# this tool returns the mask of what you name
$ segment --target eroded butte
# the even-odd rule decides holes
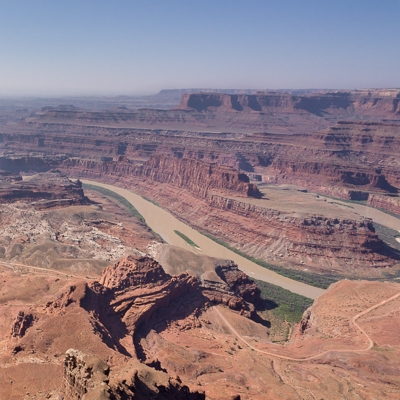
[[[208,399],[212,400],[267,399],[400,399],[399,331],[400,327],[400,225],[399,90],[370,90],[350,91],[259,92],[249,91],[183,93],[179,102],[180,91],[164,91],[150,99],[78,100],[72,105],[44,104],[44,100],[25,100],[0,107],[0,399],[72,399]],[[211,257],[193,241],[191,226],[220,249],[226,249],[257,267],[272,270],[309,289],[328,289],[314,301],[264,281],[251,280],[234,261]],[[161,207],[178,219],[186,234],[175,229],[169,234],[181,239],[180,248],[167,243],[169,236],[155,233],[130,201],[115,192],[123,187],[145,198],[149,207]]]

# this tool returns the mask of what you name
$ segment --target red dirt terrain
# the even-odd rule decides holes
[[[267,327],[216,303],[217,295],[212,298],[199,286],[196,278],[186,274],[172,276],[165,273],[159,264],[149,258],[128,258],[106,268],[98,281],[62,277],[54,279],[54,273],[23,275],[5,270],[2,275],[1,293],[5,285],[13,287],[14,298],[2,303],[1,354],[1,399],[55,398],[61,395],[68,399],[88,398],[117,399],[127,398],[182,399],[231,399],[235,398],[250,399],[340,398],[397,399],[400,392],[398,379],[400,367],[398,353],[399,345],[396,333],[399,327],[400,284],[343,281],[330,288],[305,315],[286,346],[270,343]],[[24,298],[24,286],[43,281],[45,289]],[[231,267],[224,270],[229,288],[234,281],[246,284]]]
[[[1,116],[0,144],[0,224],[0,399],[83,399],[208,399],[212,400],[267,399],[400,399],[399,327],[400,317],[399,251],[386,240],[389,235],[396,246],[396,232],[379,229],[347,203],[326,201],[319,194],[342,199],[366,201],[368,205],[400,215],[400,124],[400,90],[323,91],[303,94],[263,92],[183,94],[179,105],[171,109],[128,109],[121,103],[102,112],[63,105]],[[191,226],[243,252],[296,275],[329,278],[350,277],[358,280],[336,282],[303,313],[311,301],[252,280],[231,261],[212,258],[163,244],[131,207],[109,194],[88,191],[66,176],[93,180],[125,187],[151,200]],[[302,304],[296,318],[287,309]]]

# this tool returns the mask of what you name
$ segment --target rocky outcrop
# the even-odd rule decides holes
[[[206,197],[208,193],[214,190],[233,193],[240,195],[259,198],[261,196],[257,186],[249,182],[249,177],[242,173],[239,173],[232,168],[207,163],[193,159],[181,159],[161,156],[157,156],[151,158],[143,167],[142,178],[148,178],[156,182],[167,183],[177,187],[184,188],[202,197]]]
[[[307,258],[315,260],[319,269],[328,269],[334,267],[348,272],[355,268],[362,268],[392,265],[397,261],[386,256],[383,243],[374,232],[371,220],[365,220],[357,221],[331,218],[315,215],[304,218],[233,199],[228,199],[221,196],[213,195],[210,199],[209,204],[212,208],[193,211],[184,213],[183,209],[174,205],[180,217],[193,224],[201,230],[205,230],[229,243],[258,258],[270,257],[274,254],[277,260],[281,257],[290,257],[307,263]],[[206,218],[199,216],[202,212],[206,214]],[[220,209],[226,212],[215,212]],[[235,232],[241,233],[236,236]]]
[[[0,182],[15,182],[20,181],[22,180],[22,176],[16,173],[14,173],[10,171],[4,171],[0,170]]]
[[[199,286],[196,278],[185,273],[173,276],[166,274],[160,264],[148,257],[129,257],[105,268],[99,281],[91,284],[81,284],[77,286],[72,286],[55,301],[48,303],[47,310],[51,313],[65,312],[73,304],[95,313],[103,325],[112,332],[112,336],[118,341],[127,335],[132,336],[143,322],[149,321],[158,309],[165,309],[173,302],[178,299],[182,300],[185,296],[189,296],[197,308],[201,308],[209,301],[225,304],[234,310],[241,311],[249,317],[253,317],[254,307],[248,303],[252,300],[257,301],[260,293],[257,285],[247,279],[246,275],[238,270],[236,265],[229,263],[223,267],[227,284],[223,288],[216,285],[212,287],[203,285]],[[135,351],[131,346],[128,351]]]
[[[370,194],[368,198],[367,204],[371,206],[383,209],[391,212],[395,214],[400,215],[400,197],[394,197],[372,194]]]
[[[89,160],[73,159],[66,160],[60,164],[61,168],[74,176],[78,175],[84,177],[88,177],[95,178],[102,177],[106,179],[109,177],[114,180],[119,177],[134,181],[133,177],[146,181],[164,183],[187,190],[200,197],[205,197],[211,192],[215,191],[228,193],[235,195],[260,198],[260,193],[256,185],[249,183],[249,178],[244,174],[237,171],[230,167],[225,167],[203,162],[195,159],[174,158],[158,155],[153,157],[141,166],[134,165],[127,160],[121,157],[118,161],[102,162]]]
[[[298,331],[298,334],[302,335],[303,334],[304,334],[306,330],[312,327],[314,322],[314,316],[312,313],[312,309],[310,308],[305,311],[299,324],[297,327]]]
[[[66,352],[64,363],[64,390],[65,400],[88,399],[165,399],[197,400],[206,398],[203,393],[191,390],[181,382],[180,377],[171,377],[160,367],[153,369],[150,361],[147,366],[140,361],[135,349],[135,338],[141,326],[147,329],[167,323],[171,324],[173,318],[184,319],[185,323],[180,325],[182,330],[201,326],[197,318],[200,309],[205,309],[211,301],[224,304],[239,311],[248,311],[247,304],[241,296],[242,294],[249,300],[259,300],[259,289],[231,262],[220,263],[220,274],[226,282],[226,289],[221,291],[199,286],[196,278],[187,274],[173,275],[166,274],[161,266],[149,257],[128,257],[105,269],[99,281],[88,284],[83,282],[72,286],[55,300],[46,305],[47,314],[55,317],[62,315],[64,319],[85,312],[96,332],[109,347],[114,348],[130,359],[111,367],[99,358],[87,355],[80,351],[71,349]]]
[[[89,199],[84,195],[81,183],[79,181],[75,182],[70,181],[67,177],[57,170],[50,171],[30,176],[23,180],[16,177],[12,179],[8,177],[0,181],[0,204],[9,204],[18,201],[31,202],[36,209],[44,209],[56,206],[62,206],[90,204]]]
[[[216,264],[216,272],[219,277],[224,281],[225,281],[231,291],[236,294],[239,298],[242,298],[248,302],[255,304],[260,300],[260,290],[258,286],[255,282],[250,280],[248,276],[243,272],[239,270],[236,264],[232,261],[218,261]]]
[[[62,390],[65,400],[111,400],[134,399],[143,400],[147,399],[162,400],[172,399],[183,400],[205,400],[205,393],[191,392],[187,386],[183,385],[179,377],[170,377],[167,373],[155,370],[137,361],[128,362],[124,367],[111,369],[107,363],[97,357],[89,356],[78,350],[70,349],[66,353],[64,361],[64,381]]]
[[[24,311],[20,311],[17,316],[12,326],[11,331],[11,336],[13,337],[17,337],[22,338],[25,334],[28,328],[30,328],[34,322],[37,318],[31,313],[25,313]]]
[[[108,385],[110,368],[105,362],[98,358],[93,356],[87,356],[82,352],[74,349],[70,349],[65,353],[64,366],[63,392],[65,400],[104,400],[111,399],[110,394],[110,389]]]
[[[387,181],[384,175],[382,175],[380,170],[368,172],[364,170],[350,169],[346,169],[341,166],[332,163],[314,162],[303,162],[298,160],[294,161],[281,159],[277,159],[272,163],[271,167],[278,175],[285,175],[279,180],[284,180],[287,175],[286,179],[298,182],[308,176],[311,181],[315,175],[315,179],[321,183],[321,179],[330,180],[331,185],[337,184],[341,186],[344,185],[352,185],[360,187],[382,189],[386,191],[391,191],[396,190]],[[300,179],[295,179],[299,176]],[[311,186],[307,185],[308,189]]]

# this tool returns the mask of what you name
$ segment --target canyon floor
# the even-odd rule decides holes
[[[91,399],[208,399],[212,400],[267,399],[400,399],[399,329],[400,325],[400,157],[399,90],[370,90],[354,91],[325,91],[300,94],[269,92],[235,93],[183,93],[167,92],[152,97],[111,99],[71,99],[75,105],[57,105],[56,100],[24,99],[0,103],[0,399],[86,400]],[[144,216],[127,193],[147,204],[150,211]]]

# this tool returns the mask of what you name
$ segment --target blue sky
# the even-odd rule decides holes
[[[125,95],[155,93],[164,88],[245,88],[268,89],[289,88],[335,88],[400,87],[400,43],[399,39],[400,1],[396,0],[212,0],[113,0],[70,0],[66,1],[48,0],[0,0],[0,95]]]

